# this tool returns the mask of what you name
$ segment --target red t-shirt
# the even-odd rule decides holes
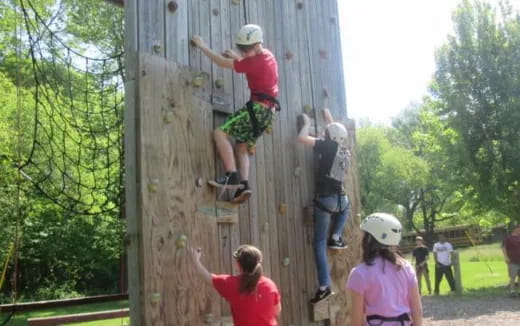
[[[263,53],[261,54],[234,61],[234,70],[239,73],[245,73],[251,93],[263,93],[276,98],[279,92],[278,85],[278,69],[277,62],[273,54],[269,50],[263,49]],[[267,101],[259,101],[270,105],[272,104]]]
[[[502,244],[506,251],[507,255],[510,260],[511,263],[520,264],[520,236],[515,236],[511,235],[507,237],[506,237]]]
[[[274,282],[268,278],[262,276],[258,282],[256,292],[246,295],[239,294],[239,286],[240,276],[222,275],[218,275],[212,274],[212,281],[215,288],[223,298],[229,302],[233,316],[234,326],[277,326],[276,306],[280,303],[280,294]]]

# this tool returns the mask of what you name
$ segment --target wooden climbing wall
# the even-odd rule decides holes
[[[334,289],[338,294],[326,305],[312,310],[308,303],[317,286],[312,246],[313,225],[305,213],[313,198],[313,152],[295,143],[298,115],[305,111],[315,118],[318,129],[324,128],[319,108],[327,106],[338,120],[346,124],[350,133],[350,148],[354,152],[354,123],[347,120],[336,0],[181,0],[173,1],[125,0],[126,52],[126,86],[125,139],[130,303],[132,325],[232,325],[228,305],[196,278],[187,259],[185,243],[204,248],[203,262],[214,273],[232,273],[232,252],[239,244],[252,243],[264,252],[264,272],[279,285],[284,300],[280,325],[346,325],[349,306],[344,288],[349,271],[359,258],[359,198],[355,159],[345,179],[352,206],[352,212],[345,236],[350,245],[349,250],[329,255]],[[256,23],[264,28],[265,47],[273,51],[279,62],[281,111],[277,116],[273,133],[258,140],[256,155],[252,157],[250,181],[255,193],[247,204],[232,208],[217,201],[215,193],[206,185],[207,180],[221,173],[210,133],[228,114],[241,107],[249,97],[244,77],[213,65],[200,51],[188,45],[192,35],[201,35],[217,52],[232,47],[233,36],[244,23]],[[316,318],[326,320],[313,322],[310,317],[313,313]]]

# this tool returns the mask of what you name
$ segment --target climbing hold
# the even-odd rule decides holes
[[[153,49],[155,53],[160,53],[161,51],[161,47],[160,43],[156,42],[158,43],[156,43],[153,45]]]
[[[202,87],[202,86],[204,83],[204,77],[202,76],[197,76],[193,78],[192,82],[192,86],[197,88]]]
[[[178,9],[178,5],[176,1],[170,1],[167,6],[170,12],[173,13]]]
[[[216,8],[215,7],[212,11],[212,12],[214,16],[218,16],[219,14],[219,10]]]
[[[199,186],[199,188],[203,186],[204,182],[202,178],[200,177],[198,178],[197,178],[195,183],[198,188]]]
[[[183,234],[182,234],[178,236],[175,243],[177,249],[181,249],[186,247],[187,236]]]
[[[294,55],[291,51],[287,51],[285,55],[285,56],[287,60],[291,60],[294,56]]]
[[[160,302],[161,298],[161,293],[159,293],[155,292],[157,293],[152,293],[150,296],[150,301],[155,304],[159,302]]]
[[[320,49],[319,52],[320,57],[323,59],[327,59],[327,55],[328,55],[326,50],[322,49]]]
[[[302,168],[300,167],[296,167],[294,171],[294,175],[297,177],[299,177],[302,173]]]
[[[280,204],[278,209],[280,214],[280,215],[285,216],[287,212],[287,204],[283,203],[281,204]]]
[[[174,119],[174,115],[173,112],[168,112],[166,113],[165,113],[163,117],[163,121],[167,124],[171,123],[171,121],[172,123]]]
[[[159,183],[159,180],[157,179],[153,179],[148,185],[148,191],[152,193],[153,193],[157,192]]]
[[[303,110],[306,114],[310,114],[312,110],[312,106],[311,106],[307,104],[303,106]]]
[[[236,5],[239,5],[241,2],[241,0],[232,0],[232,3]]]
[[[303,9],[303,2],[298,2],[297,5],[297,9]]]
[[[333,17],[329,17],[331,18],[329,19],[332,24],[335,24],[336,22],[336,17],[332,16]]]
[[[211,313],[209,313],[205,315],[204,321],[206,324],[210,324],[213,323],[214,319],[214,315]]]
[[[285,257],[282,262],[282,264],[285,268],[286,267],[290,264],[290,259],[289,257]]]
[[[224,85],[224,80],[221,78],[217,78],[219,79],[216,79],[214,83],[216,88],[220,88],[219,89],[223,87]]]
[[[323,88],[323,97],[328,98],[329,96],[328,90],[325,88]]]

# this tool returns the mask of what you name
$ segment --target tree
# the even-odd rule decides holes
[[[499,11],[485,2],[464,0],[454,14],[455,34],[449,37],[448,42],[437,52],[437,69],[432,87],[432,93],[439,102],[437,113],[452,128],[460,135],[460,146],[452,158],[458,165],[457,171],[467,188],[474,192],[483,207],[489,209],[496,209],[516,222],[520,222],[520,156],[520,78],[520,17],[506,4],[501,5]]]
[[[400,208],[404,210],[404,217],[408,225],[419,206],[419,190],[426,180],[427,164],[404,147],[390,143],[388,134],[392,131],[379,127],[368,127],[361,129],[358,133],[358,151],[357,155],[359,168],[361,175],[361,192],[362,206],[365,214],[380,210],[397,212]]]

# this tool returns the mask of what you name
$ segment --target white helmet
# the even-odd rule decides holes
[[[253,24],[249,24],[242,26],[236,37],[236,44],[241,45],[252,45],[258,43],[263,43],[263,33],[261,27],[257,25]]]
[[[326,130],[331,140],[336,142],[339,144],[343,144],[346,142],[348,133],[346,129],[342,124],[337,122],[332,122],[334,123],[331,123],[326,126]]]
[[[390,214],[384,213],[373,213],[365,218],[362,222],[360,228],[364,231],[370,234],[380,243],[384,245],[391,246],[397,246],[401,240],[402,230],[402,226],[399,220],[394,216]]]

